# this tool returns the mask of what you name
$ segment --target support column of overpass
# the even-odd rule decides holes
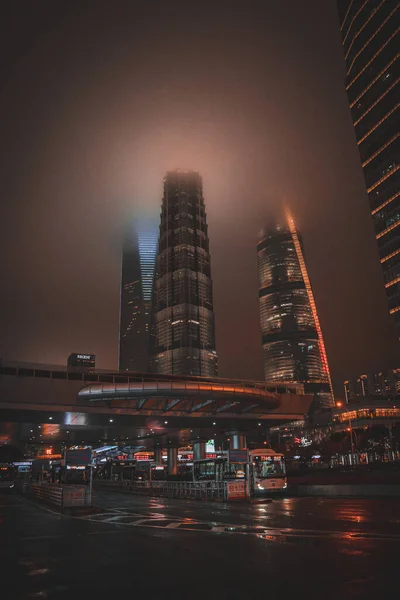
[[[246,434],[242,432],[234,431],[229,433],[229,448],[233,450],[246,449],[247,445]]]
[[[206,442],[203,440],[196,440],[192,442],[193,446],[193,459],[196,460],[201,460],[205,458],[206,458]]]
[[[168,475],[177,475],[178,471],[178,448],[169,446],[167,450]]]
[[[162,465],[162,455],[163,449],[161,446],[157,445],[154,449],[154,462],[158,465]]]

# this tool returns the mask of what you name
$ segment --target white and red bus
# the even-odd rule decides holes
[[[276,452],[274,450],[265,448],[249,450],[249,458],[253,467],[254,495],[261,495],[285,491],[287,487],[287,479],[284,455]]]

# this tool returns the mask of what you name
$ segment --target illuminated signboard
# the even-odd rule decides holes
[[[214,439],[210,439],[212,440],[208,440],[206,446],[206,453],[214,453],[215,451],[215,443]]]
[[[67,364],[68,370],[73,370],[94,371],[95,365],[96,355],[92,354],[80,353],[72,353],[68,358]]]
[[[83,465],[88,465],[91,461],[92,456],[92,452],[90,448],[74,450],[67,450],[65,457],[67,465],[76,465],[74,466]]]
[[[248,462],[248,451],[245,449],[230,449],[228,452],[228,456],[229,462],[234,463],[244,463]]]
[[[63,458],[61,454],[54,454],[45,452],[47,453],[43,455],[38,455],[37,454],[36,459],[45,460],[59,460]]]
[[[134,457],[137,461],[148,461],[153,460],[154,454],[152,453],[137,453],[139,454],[135,454]]]

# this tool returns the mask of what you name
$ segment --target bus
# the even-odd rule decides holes
[[[285,491],[287,487],[287,479],[284,455],[277,453],[271,449],[261,448],[259,449],[249,450],[249,458],[253,468],[253,490],[254,495],[263,495]]]
[[[193,475],[193,481],[216,481],[214,482],[240,479],[244,479],[245,475],[246,463],[229,463],[227,457],[218,457],[216,458],[207,458],[199,460],[194,460],[192,473]]]

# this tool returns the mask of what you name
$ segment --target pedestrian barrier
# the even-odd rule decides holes
[[[79,506],[91,506],[91,500],[89,496],[89,489],[85,486],[58,486],[45,483],[40,484],[33,484],[31,487],[32,494],[37,498],[60,508],[67,508]]]
[[[57,506],[62,507],[63,505],[63,488],[51,485],[43,484],[33,484],[31,488],[34,495],[39,499],[45,502],[48,502]]]
[[[129,492],[144,495],[149,495],[158,497],[173,498],[181,498],[203,500],[220,501],[227,500],[227,482],[223,481],[222,482],[206,481],[202,482],[172,481],[135,481],[137,482],[126,481],[124,484],[124,489]]]
[[[88,488],[85,486],[64,486],[62,492],[63,490],[63,498],[62,507],[89,506],[88,492]]]

